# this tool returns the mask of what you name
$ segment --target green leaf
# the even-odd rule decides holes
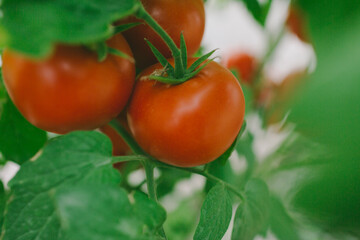
[[[30,124],[19,112],[9,98],[7,98],[6,102],[3,106],[3,110],[0,116],[0,151],[3,155],[6,160],[10,160],[15,162],[21,164],[25,162],[35,155],[45,143],[47,139],[46,132],[39,129]]]
[[[224,186],[219,184],[210,190],[203,204],[201,211],[200,221],[194,236],[194,240],[221,240],[225,233],[228,228],[232,215],[232,204],[228,193]]]
[[[280,240],[300,240],[299,234],[298,233],[295,227],[295,223],[291,217],[289,215],[287,211],[280,200],[279,199],[275,197],[271,197],[270,223],[270,226],[271,230],[274,234]]]
[[[333,151],[340,153],[348,159],[360,156],[359,146],[360,138],[360,125],[357,123],[360,118],[360,96],[359,92],[360,86],[360,70],[359,66],[360,58],[360,37],[360,6],[358,1],[351,0],[349,1],[324,0],[314,1],[305,0],[299,1],[309,17],[311,37],[314,44],[317,57],[317,66],[316,70],[309,80],[308,83],[300,93],[294,102],[289,119],[297,124],[297,129],[312,139],[325,144]]]
[[[101,239],[112,240],[125,239],[130,240],[161,239],[157,238],[154,231],[165,221],[165,212],[158,204],[142,196],[135,194],[135,204],[131,204],[125,191],[119,188],[104,185],[92,186],[83,185],[60,190],[56,194],[56,201],[61,222],[64,230],[71,239],[78,240],[97,240]],[[139,211],[145,212],[145,214],[139,216]]]
[[[139,25],[144,24],[141,22],[132,22],[134,23],[123,24],[115,27],[114,34],[116,34],[121,33],[130,29]]]
[[[328,232],[337,234],[342,233],[348,233],[360,237],[360,206],[359,208],[360,196],[359,186],[360,178],[360,170],[359,159],[355,158],[350,160],[346,159],[341,156],[334,156],[333,160],[328,160],[328,164],[314,167],[311,168],[309,174],[311,177],[304,179],[300,182],[297,182],[296,194],[292,200],[293,207],[310,221],[310,223],[318,225]],[[336,159],[342,159],[342,162]]]
[[[243,181],[245,181],[250,178],[254,171],[257,163],[255,154],[253,150],[253,146],[254,136],[248,130],[238,141],[236,147],[236,149],[239,155],[245,157],[247,163],[247,167]]]
[[[243,91],[245,99],[245,114],[246,116],[254,110],[254,94],[252,90],[248,85],[244,84],[241,87]]]
[[[253,179],[248,182],[245,188],[245,200],[239,206],[236,212],[234,222],[234,226],[232,234],[232,240],[252,240],[263,228],[267,224],[269,215],[270,201],[269,193],[267,185],[261,180]]]
[[[272,4],[272,0],[268,0],[263,4],[261,5],[258,0],[237,0],[244,2],[244,3],[254,18],[261,26],[265,26],[265,25],[270,8]]]
[[[224,162],[222,159],[217,159],[207,165],[207,172],[216,177],[226,182],[231,183],[234,181],[235,175],[233,171],[229,160]],[[209,192],[216,184],[212,181],[208,180],[206,182],[205,188],[205,192]]]
[[[150,74],[149,79],[154,80],[167,84],[180,84],[184,82],[185,80],[186,82],[186,78],[180,79],[175,79],[171,77],[165,77],[159,76],[151,75]]]
[[[178,207],[173,211],[169,212],[165,223],[164,224],[164,228],[167,236],[169,240],[178,240],[191,239],[195,231],[197,223],[197,220],[199,216],[199,210],[201,206],[203,199],[202,194],[198,193],[194,193],[187,198],[181,201]]]
[[[260,5],[258,1],[259,0],[242,0],[240,1],[244,2],[247,8],[255,19],[257,21],[262,25],[264,25],[264,23],[262,17],[262,10]]]
[[[97,46],[95,46],[98,57],[98,61],[101,62],[105,60],[108,54],[109,49],[105,42],[100,42],[95,45]]]
[[[112,54],[117,56],[128,60],[133,63],[135,62],[134,58],[131,56],[119,50],[114,48],[109,48],[108,46],[108,53]]]
[[[145,40],[149,46],[154,55],[162,66],[164,67],[169,76],[169,77],[173,77],[175,69],[174,68],[162,54],[151,42],[146,39]]]
[[[0,115],[1,117],[2,108],[3,110],[3,105],[6,101],[7,97],[7,95],[4,83],[3,82],[2,74],[2,70],[0,66]]]
[[[216,50],[214,50],[210,52],[197,59],[187,70],[188,73],[190,73],[194,72],[196,68],[197,68],[211,56]]]
[[[183,64],[184,67],[187,68],[187,48],[185,40],[183,33],[182,31],[181,33],[181,37],[180,48],[181,56]]]
[[[59,188],[72,186],[82,183],[88,185],[105,184],[113,186],[118,186],[121,179],[119,174],[112,166],[111,160],[112,156],[112,146],[110,140],[103,134],[96,132],[76,132],[61,136],[50,140],[40,156],[34,161],[23,164],[20,170],[14,178],[10,181],[11,195],[8,203],[4,226],[4,235],[2,240],[26,240],[30,239],[47,240],[57,240],[62,231],[56,210],[55,202],[53,198],[54,194]],[[93,201],[99,196],[90,199]]]
[[[135,214],[139,220],[140,220],[145,224],[149,231],[151,230],[154,234],[155,233],[157,229],[158,231],[162,225],[165,221],[166,217],[166,211],[160,206],[155,202],[149,199],[149,197],[145,194],[141,192],[135,192],[134,197],[135,202],[134,203],[134,210]]]
[[[58,42],[74,44],[84,44],[96,42],[107,39],[113,34],[114,28],[112,25],[113,22],[131,14],[135,12],[138,7],[138,1],[132,0],[122,0],[121,2],[112,0],[11,0],[3,0],[1,8],[3,14],[2,25],[6,33],[8,39],[7,46],[15,50],[34,56],[41,57],[45,56],[50,53],[53,45]]]
[[[2,229],[4,218],[4,213],[6,205],[6,201],[7,199],[6,194],[2,181],[0,181],[0,229]]]
[[[159,178],[158,177],[156,185],[157,187],[157,196],[160,198],[164,196],[173,191],[174,188],[177,183],[181,180],[190,178],[191,174],[191,173],[184,171],[180,171],[176,169],[169,169],[163,168],[165,169],[161,169],[161,174]]]

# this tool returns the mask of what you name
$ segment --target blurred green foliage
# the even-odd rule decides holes
[[[358,1],[354,0],[339,1],[335,0],[302,0],[297,2],[307,14],[311,39],[314,46],[317,58],[317,64],[315,72],[310,76],[307,83],[299,93],[294,102],[289,119],[296,123],[296,129],[310,138],[325,145],[330,156],[327,164],[316,171],[313,171],[312,178],[304,181],[294,200],[295,206],[329,231],[344,231],[359,235],[360,223],[360,161],[360,128],[359,124],[360,114],[360,70],[359,66],[360,60],[360,5]]]

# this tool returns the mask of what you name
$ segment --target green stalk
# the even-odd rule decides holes
[[[255,85],[259,85],[261,80],[261,75],[265,67],[265,66],[273,55],[279,44],[283,38],[286,32],[286,28],[284,26],[276,37],[275,40],[270,39],[269,42],[269,46],[266,53],[259,66],[255,74],[254,83]]]
[[[173,40],[168,34],[152,17],[145,9],[141,3],[141,5],[138,10],[135,14],[136,17],[143,20],[165,41],[172,53],[172,55],[175,61],[175,78],[181,78],[184,76],[185,72],[183,64],[181,57],[181,53],[179,48],[177,46]]]
[[[128,145],[132,151],[136,154],[142,155],[144,156],[133,156],[134,160],[140,160],[145,170],[146,178],[147,185],[149,198],[157,202],[158,202],[156,191],[156,185],[154,175],[154,170],[155,166],[153,162],[153,159],[144,152],[132,137],[125,129],[124,127],[119,124],[115,119],[110,122],[110,126],[114,128],[120,135]],[[159,233],[159,234],[167,240],[166,235],[164,230],[162,226]],[[121,159],[121,156],[116,158]]]
[[[232,185],[213,175],[212,175],[206,171],[200,169],[194,168],[183,168],[170,165],[160,162],[156,162],[157,166],[160,167],[166,168],[175,169],[182,171],[185,171],[197,174],[202,176],[215,183],[219,183],[222,184],[228,189],[236,195],[243,201],[245,200],[245,197],[244,197],[242,192],[241,192]]]
[[[157,201],[156,187],[155,185],[154,172],[154,165],[149,161],[143,161],[143,163],[145,170],[147,181],[147,186],[149,194],[150,199],[152,199],[155,201]]]
[[[111,127],[115,129],[124,140],[130,148],[132,151],[134,153],[138,155],[146,155],[146,154],[140,147],[132,137],[125,129],[124,127],[119,124],[116,120],[112,120],[109,124]]]
[[[139,161],[144,161],[148,160],[148,157],[141,155],[132,155],[130,156],[113,156],[111,160],[111,161],[113,164],[122,162]]]

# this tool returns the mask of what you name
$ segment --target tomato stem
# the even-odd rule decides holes
[[[128,156],[113,156],[111,160],[112,164],[123,162],[136,161],[144,161],[148,160],[148,157],[141,155],[132,155]]]
[[[134,153],[138,155],[147,155],[140,147],[132,137],[125,129],[124,127],[119,124],[116,120],[112,120],[109,124],[111,127],[115,129],[124,140],[130,148],[132,151]]]
[[[283,27],[280,32],[273,41],[273,39],[270,39],[268,49],[259,66],[256,71],[254,78],[254,84],[261,84],[261,75],[265,67],[269,60],[272,56],[279,45],[279,44],[283,38],[286,32],[286,28],[284,27]]]
[[[185,71],[181,56],[181,52],[173,40],[168,34],[153,18],[145,9],[141,3],[139,4],[141,5],[138,10],[135,14],[137,18],[144,20],[164,41],[172,52],[172,55],[175,61],[175,78],[181,78],[185,75]]]
[[[145,169],[146,176],[147,182],[147,186],[150,199],[152,199],[155,201],[157,201],[156,189],[154,175],[154,167],[153,163],[148,160],[142,162]]]
[[[134,156],[116,157],[113,159],[127,159],[131,157],[135,160],[140,160],[145,170],[146,178],[147,185],[149,198],[157,202],[158,202],[156,191],[156,185],[154,177],[154,170],[155,166],[154,162],[155,162],[153,158],[144,152],[141,148],[133,138],[125,129],[122,125],[119,124],[116,120],[112,120],[109,124],[110,124],[110,126],[114,128],[124,140],[135,154],[140,154]],[[167,240],[166,235],[164,230],[162,226],[158,233],[164,238]],[[139,156],[139,155],[143,155],[144,156]]]

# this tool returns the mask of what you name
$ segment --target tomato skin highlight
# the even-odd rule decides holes
[[[128,111],[128,123],[134,137],[140,146],[149,154],[162,162],[181,167],[189,167],[203,165],[216,159],[229,148],[239,133],[243,122],[245,111],[245,102],[243,93],[239,83],[230,71],[215,62],[210,62],[198,75],[184,83],[177,85],[168,85],[148,79],[149,75],[156,70],[162,69],[161,65],[157,64],[143,71],[139,76]],[[190,64],[195,60],[191,59]]]
[[[39,128],[44,130],[61,134],[76,130],[89,130],[97,128],[107,123],[121,112],[129,99],[135,79],[135,66],[129,60],[109,54],[103,62],[98,62],[97,54],[81,46],[57,45],[52,55],[43,60],[36,60],[6,49],[3,54],[3,70],[4,82],[11,98],[19,110],[28,121]],[[125,39],[119,34],[107,41],[108,45],[132,56],[131,51]]]
[[[180,34],[183,32],[187,46],[189,56],[193,55],[199,49],[204,32],[205,26],[205,13],[203,0],[141,0],[142,3],[147,11],[171,37],[179,48],[180,44]],[[143,69],[158,62],[146,42],[144,40],[145,38],[151,42],[166,58],[171,58],[172,56],[171,52],[163,40],[149,26],[144,23],[122,33],[127,40],[132,50],[136,60],[136,64],[139,69]],[[129,18],[120,22],[120,23],[138,22],[139,20],[134,17],[129,17]]]

